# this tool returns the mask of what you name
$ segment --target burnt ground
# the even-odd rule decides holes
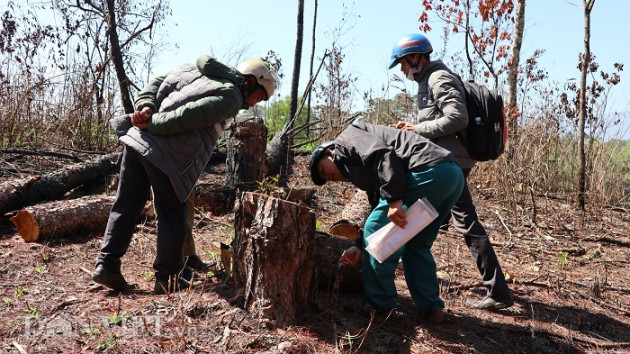
[[[313,312],[304,314],[297,325],[280,327],[262,318],[252,318],[242,307],[242,300],[220,263],[209,270],[207,284],[194,290],[170,295],[153,295],[152,263],[155,250],[155,222],[140,223],[128,253],[123,260],[123,273],[134,289],[119,295],[91,282],[90,273],[101,242],[102,231],[33,243],[25,243],[4,215],[0,227],[0,292],[2,315],[0,322],[0,352],[58,352],[289,353],[535,353],[630,352],[630,213],[602,209],[579,214],[565,202],[541,197],[536,200],[536,224],[532,222],[533,209],[506,210],[492,195],[490,186],[478,187],[473,174],[472,188],[480,217],[487,229],[510,284],[516,303],[512,308],[494,312],[471,309],[466,306],[466,298],[481,298],[485,292],[479,283],[479,275],[461,236],[453,231],[441,232],[433,248],[447,311],[445,324],[435,325],[417,320],[401,271],[397,278],[400,296],[400,308],[388,318],[364,316],[343,312],[343,302],[356,298],[356,294],[324,290],[317,294]],[[234,234],[233,228],[234,214],[215,216],[199,211],[196,216],[195,236],[199,253],[206,260],[219,260],[219,242],[229,243]],[[339,211],[356,190],[345,183],[319,188],[311,204],[324,230],[335,221]],[[299,160],[289,185],[297,187],[311,186],[303,160]],[[219,166],[202,178],[216,182],[224,180]]]

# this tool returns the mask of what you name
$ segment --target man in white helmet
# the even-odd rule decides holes
[[[266,62],[256,59],[246,60],[235,69],[207,55],[197,59],[196,64],[185,64],[165,75],[154,78],[139,92],[134,104],[136,112],[113,119],[110,124],[124,145],[116,199],[110,213],[101,249],[92,278],[96,282],[117,291],[126,290],[128,285],[121,272],[121,258],[126,253],[135,229],[136,222],[153,188],[155,207],[158,219],[157,242],[157,253],[153,264],[155,279],[154,294],[169,293],[190,287],[195,277],[191,270],[185,267],[183,249],[184,239],[191,236],[187,219],[189,213],[187,201],[197,180],[210,158],[212,151],[226,124],[242,109],[247,109],[259,102],[270,98],[279,85],[279,78]]]

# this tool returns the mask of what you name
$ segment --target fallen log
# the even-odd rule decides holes
[[[3,214],[7,211],[16,210],[22,207],[22,195],[24,195],[27,189],[40,179],[40,176],[33,176],[35,177],[30,177],[10,180],[0,183],[0,214]]]
[[[90,196],[69,200],[56,201],[27,207],[21,210],[10,219],[15,225],[19,233],[26,242],[35,242],[54,237],[62,237],[103,228],[107,222],[108,216],[115,197],[101,195],[99,196]]]
[[[70,165],[58,171],[35,178],[31,183],[27,183],[15,185],[7,184],[0,185],[0,214],[15,210],[44,201],[58,200],[64,197],[66,193],[77,187],[92,183],[100,179],[104,181],[111,174],[115,167],[118,158],[118,154],[110,154],[103,156],[96,160],[83,163]]]

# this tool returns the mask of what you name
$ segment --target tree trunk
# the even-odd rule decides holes
[[[113,171],[118,158],[118,154],[103,155],[99,160],[78,164],[71,165],[59,171],[45,175],[30,181],[26,181],[17,185],[12,184],[4,184],[0,185],[0,213],[4,214],[9,211],[15,210],[47,200],[55,200],[63,198],[65,194],[75,188],[91,183],[100,179],[104,181]]]
[[[124,68],[122,52],[117,31],[118,31],[116,20],[115,1],[113,0],[107,0],[107,11],[108,34],[111,47],[111,54],[114,65],[117,78],[118,79],[122,102],[125,113],[129,114],[134,112],[134,108],[131,99],[131,95],[129,89],[130,84]]]
[[[520,53],[522,45],[522,41],[524,32],[525,18],[525,0],[516,0],[515,30],[513,35],[512,52],[508,67],[507,96],[507,105],[508,131],[510,138],[508,144],[508,156],[513,156],[514,151],[511,147],[518,137],[518,119],[519,115],[517,102],[518,73],[520,61]]]
[[[591,59],[590,46],[590,16],[595,0],[584,0],[584,18],[585,22],[584,29],[584,51],[581,63],[581,81],[579,95],[579,117],[578,140],[579,175],[577,200],[580,210],[585,210],[586,180],[586,161],[584,145],[585,135],[585,124],[587,116],[586,107],[586,79],[590,64]]]
[[[259,181],[263,181],[266,141],[267,133],[267,129],[262,123],[248,122],[237,122],[232,125],[231,134],[231,143],[228,148],[228,154],[227,163],[228,171],[232,184],[247,183]]]
[[[302,51],[303,37],[303,26],[304,0],[298,0],[297,27],[297,33],[295,50],[294,55],[294,64],[292,77],[291,90],[290,110],[289,115],[289,125],[287,131],[291,131],[299,113],[297,108],[298,104],[298,93]],[[282,138],[286,138],[286,147],[281,144],[280,147],[287,150],[282,154],[287,158],[280,161],[279,181],[279,185],[286,186],[288,181],[289,169],[292,164],[291,146],[293,145],[293,137],[291,133]]]
[[[316,261],[313,255],[313,246],[315,223],[315,214],[304,205],[288,202],[261,194],[245,192],[236,203],[235,212],[235,238],[233,243],[234,255],[234,278],[237,286],[244,288],[244,305],[253,317],[264,317],[283,325],[295,324],[298,316],[310,310],[311,304],[316,282]]]
[[[18,232],[26,242],[35,242],[51,237],[62,237],[103,228],[107,221],[115,196],[89,196],[77,199],[58,201],[28,207],[21,210],[14,216],[10,220],[16,225]]]
[[[313,22],[312,31],[312,44],[310,62],[310,66],[309,77],[313,77],[313,71],[315,54],[316,36],[317,13],[318,7],[318,1],[316,0],[314,2]],[[306,124],[307,128],[306,133],[307,138],[310,139],[310,125],[311,103],[311,96],[309,93],[308,96],[307,111]]]

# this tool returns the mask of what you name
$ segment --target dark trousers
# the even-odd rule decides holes
[[[178,273],[183,266],[182,248],[188,226],[186,222],[187,212],[187,205],[179,201],[167,176],[134,150],[125,147],[122,158],[117,195],[109,216],[101,250],[97,262],[112,270],[119,270],[122,256],[126,253],[131,241],[137,222],[146,203],[150,196],[150,189],[153,188],[155,207],[158,219],[157,238],[157,251],[153,266],[156,271],[156,278],[166,279],[170,276]]]
[[[510,294],[505,278],[496,255],[485,230],[478,218],[467,183],[467,179],[471,169],[463,170],[466,181],[464,188],[459,198],[451,210],[451,214],[454,227],[464,235],[465,241],[482,276],[483,284],[488,290],[487,295],[496,300],[502,300]]]

